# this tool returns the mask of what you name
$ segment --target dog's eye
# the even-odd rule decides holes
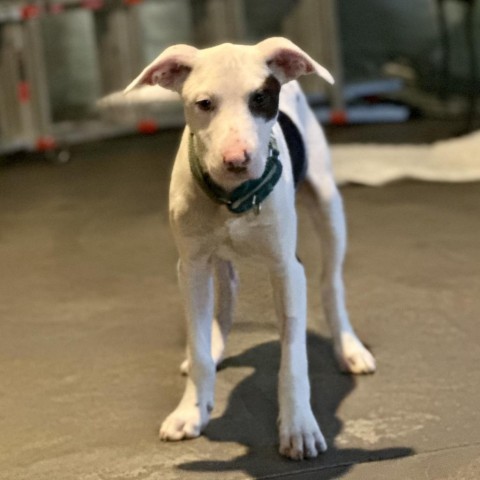
[[[213,102],[209,99],[204,99],[196,102],[196,105],[201,111],[208,112],[212,111],[214,109]]]
[[[251,102],[256,106],[261,106],[265,103],[266,99],[266,95],[265,93],[260,91],[261,92],[256,92],[252,95]]]

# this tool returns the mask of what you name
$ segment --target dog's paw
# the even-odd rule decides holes
[[[181,363],[180,367],[180,371],[183,376],[187,376],[189,371],[190,364],[188,359],[186,359]]]
[[[207,407],[204,412],[197,406],[185,407],[187,406],[180,406],[170,414],[161,425],[159,435],[161,440],[166,441],[176,441],[195,438],[199,436],[208,422],[211,407]]]
[[[327,444],[313,415],[311,409],[306,415],[303,411],[301,416],[294,415],[296,419],[289,418],[284,420],[280,419],[279,424],[280,446],[279,450],[280,454],[294,460],[299,460],[317,457],[319,453],[327,451]]]
[[[340,345],[336,346],[336,356],[341,370],[346,373],[355,374],[369,374],[375,372],[376,368],[375,358],[354,334],[343,334]]]

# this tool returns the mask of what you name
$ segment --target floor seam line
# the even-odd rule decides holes
[[[480,441],[473,443],[456,445],[449,447],[440,448],[438,449],[414,453],[410,455],[396,457],[373,459],[375,460],[366,460],[355,462],[346,462],[333,465],[319,466],[306,469],[295,470],[288,472],[268,475],[259,477],[254,477],[258,480],[267,480],[280,478],[301,474],[319,472],[337,468],[348,467],[356,465],[361,465],[371,463],[376,463],[388,461],[395,461],[407,458],[419,457],[435,453],[439,453],[451,450],[456,450],[464,448],[480,446]],[[247,479],[252,477],[244,477]]]

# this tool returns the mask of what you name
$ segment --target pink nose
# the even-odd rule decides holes
[[[231,149],[223,152],[223,163],[228,167],[246,167],[249,163],[251,159],[249,153],[244,149]]]

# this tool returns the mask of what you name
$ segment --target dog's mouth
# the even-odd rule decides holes
[[[236,175],[247,174],[248,172],[248,167],[246,166],[240,166],[230,165],[228,166],[227,167],[227,171]]]
[[[257,172],[258,169],[256,164],[251,163],[247,165],[216,165],[216,168],[209,169],[208,172],[214,182],[228,190],[235,188],[244,182],[258,178],[262,174]]]

